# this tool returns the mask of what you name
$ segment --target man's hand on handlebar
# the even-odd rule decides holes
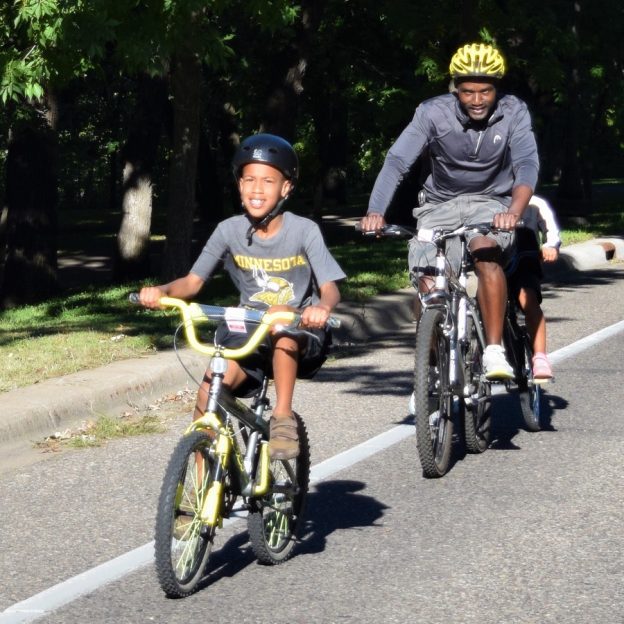
[[[362,232],[380,232],[386,224],[384,217],[378,213],[371,212],[366,215],[360,222],[360,228]]]
[[[492,223],[495,229],[512,231],[514,229],[517,223],[520,219],[520,216],[514,213],[506,212],[495,214]]]

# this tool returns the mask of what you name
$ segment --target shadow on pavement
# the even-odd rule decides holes
[[[293,557],[321,552],[325,550],[327,537],[335,531],[377,526],[377,522],[389,507],[374,498],[360,493],[366,486],[364,482],[353,480],[331,480],[318,483],[308,494],[306,505],[305,523],[300,536],[300,543],[294,552]],[[228,539],[223,546],[211,554],[208,573],[200,585],[199,592],[224,578],[233,577],[256,560],[249,544],[249,537],[244,525],[240,522],[237,534]]]

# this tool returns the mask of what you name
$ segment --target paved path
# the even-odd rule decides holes
[[[544,306],[549,319],[549,341],[556,358],[556,381],[548,386],[546,408],[552,427],[535,435],[523,430],[514,396],[495,396],[495,443],[482,455],[457,455],[449,475],[437,481],[421,478],[412,434],[383,449],[378,439],[402,428],[413,429],[405,415],[413,355],[413,329],[408,323],[390,337],[361,343],[324,367],[316,378],[298,384],[294,405],[306,418],[312,444],[315,475],[326,469],[310,494],[304,538],[295,557],[285,565],[271,568],[254,563],[243,523],[221,530],[210,586],[184,601],[166,600],[156,583],[150,547],[157,499],[164,466],[179,433],[188,423],[188,413],[170,422],[164,434],[120,439],[100,448],[59,454],[51,460],[0,475],[0,500],[6,501],[0,532],[0,623],[38,620],[45,624],[161,622],[183,624],[190,619],[260,624],[392,622],[401,623],[555,624],[618,623],[624,622],[622,572],[624,523],[622,515],[623,434],[621,413],[624,334],[621,330],[601,342],[589,338],[607,327],[622,326],[621,302],[624,295],[624,263],[561,277],[544,288]],[[344,459],[362,447],[372,451],[353,462]],[[109,585],[111,561],[124,571]],[[581,339],[586,341],[584,350],[561,356]]]

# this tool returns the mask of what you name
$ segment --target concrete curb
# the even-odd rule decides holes
[[[103,414],[119,414],[133,407],[145,407],[159,397],[178,390],[191,382],[189,375],[181,366],[174,353],[163,353],[148,357],[121,361],[110,365],[41,382],[32,386],[0,394],[0,450],[37,440],[76,425],[86,419]],[[359,343],[393,333],[412,322],[413,290],[407,289],[377,297],[364,303],[341,303],[336,312],[343,325],[335,334],[335,344]],[[624,239],[608,238],[569,246],[562,249],[559,260],[546,268],[546,281],[564,273],[587,271],[605,265],[609,259],[624,259]],[[186,348],[182,353],[183,361],[195,378],[200,379],[206,366],[206,359]]]
[[[33,440],[51,435],[81,421],[100,415],[122,411],[135,407],[145,407],[172,388],[179,389],[190,381],[189,374],[183,369],[174,353],[169,352],[147,357],[124,360],[105,366],[52,379],[24,388],[17,389],[0,395],[0,446],[24,439]],[[193,351],[185,349],[182,354],[185,365],[196,378],[201,378],[205,369],[205,360]]]
[[[584,242],[571,245],[561,248],[558,260],[551,264],[544,264],[544,270],[546,278],[553,277],[565,273],[577,271],[587,271],[598,267],[614,259],[624,259],[624,239],[618,238],[599,238]]]

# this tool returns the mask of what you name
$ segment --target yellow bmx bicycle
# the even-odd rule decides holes
[[[209,580],[209,561],[216,530],[235,512],[246,511],[249,536],[253,552],[261,563],[274,565],[284,562],[292,555],[300,529],[309,482],[310,452],[308,435],[302,417],[295,413],[301,453],[294,459],[270,461],[268,448],[269,428],[265,413],[270,406],[267,394],[269,378],[265,377],[261,387],[249,405],[232,395],[223,382],[228,360],[241,358],[253,352],[274,325],[279,325],[281,331],[295,335],[308,332],[298,327],[300,315],[292,311],[266,312],[242,308],[232,308],[190,303],[164,296],[160,301],[161,306],[175,308],[183,315],[181,325],[190,346],[195,350],[210,357],[212,378],[206,412],[201,418],[192,422],[175,447],[164,476],[157,511],[155,533],[155,561],[159,584],[168,597],[185,597],[194,592]],[[221,320],[258,325],[245,344],[237,348],[228,348],[198,340],[195,324]],[[242,501],[242,508],[235,509],[236,501]],[[337,327],[337,319],[329,319],[332,325]],[[133,294],[131,300],[137,301],[138,297]]]

